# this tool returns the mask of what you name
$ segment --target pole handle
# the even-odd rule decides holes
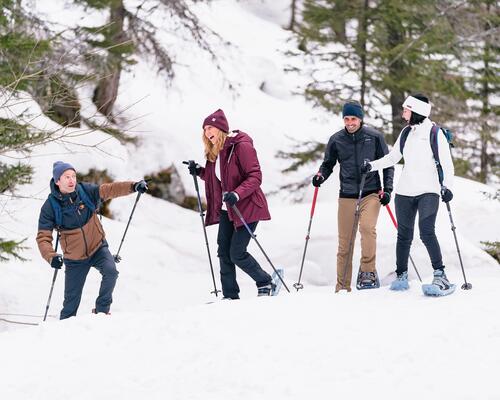
[[[312,203],[310,215],[311,217],[311,219],[314,215],[316,203],[319,187],[315,187],[313,198],[313,202]]]

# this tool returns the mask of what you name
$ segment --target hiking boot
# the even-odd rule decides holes
[[[360,271],[359,275],[358,276],[356,288],[359,290],[377,288],[381,287],[380,286],[379,280],[376,271],[372,272],[366,272]]]
[[[433,274],[434,278],[433,279],[432,284],[437,286],[442,290],[449,290],[452,285],[447,278],[445,273],[443,269],[436,269]]]
[[[93,308],[92,311],[93,314],[98,314],[98,313],[102,314],[111,315],[111,313],[109,312],[101,312],[103,311],[97,312],[95,308]]]
[[[270,283],[264,286],[258,287],[258,296],[270,296],[274,290],[276,286],[274,283]]]
[[[402,291],[410,289],[409,288],[408,279],[408,275],[407,271],[397,274],[397,278],[392,282],[390,286],[390,290],[398,291]]]
[[[335,289],[335,293],[337,293],[342,290],[344,290],[348,292],[351,292],[351,288],[349,287],[345,287],[342,285],[338,283],[337,282]]]

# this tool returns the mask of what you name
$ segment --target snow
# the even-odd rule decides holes
[[[116,180],[135,179],[175,162],[189,193],[194,193],[193,182],[181,162],[186,159],[202,160],[201,123],[206,115],[220,107],[224,109],[232,127],[244,130],[254,138],[264,174],[264,190],[268,192],[289,181],[312,175],[318,166],[311,165],[288,177],[280,173],[286,162],[275,158],[276,151],[289,149],[290,139],[327,141],[330,134],[341,126],[341,117],[316,110],[292,93],[296,85],[293,75],[282,74],[288,61],[283,51],[291,44],[278,10],[287,2],[220,1],[195,6],[199,17],[233,46],[220,48],[221,73],[210,58],[186,40],[179,43],[177,76],[170,88],[147,61],[142,60],[125,74],[118,103],[142,140],[141,147],[123,147],[103,133],[76,137],[87,146],[53,143],[38,149],[27,160],[37,169],[32,184],[19,188],[20,198],[0,196],[0,237],[27,238],[26,263],[12,261],[0,265],[0,353],[2,357],[0,399],[230,399],[365,398],[395,399],[448,398],[466,399],[477,398],[500,399],[495,379],[500,356],[500,322],[497,316],[499,265],[481,249],[480,241],[497,241],[500,203],[483,195],[496,189],[457,177],[451,205],[467,279],[474,289],[438,299],[424,297],[411,266],[409,292],[392,293],[387,289],[395,263],[396,232],[387,212],[382,208],[378,223],[377,266],[383,286],[377,290],[334,294],[337,218],[338,168],[319,191],[302,281],[304,289],[296,293],[292,286],[298,278],[313,193],[312,186],[307,187],[302,203],[292,204],[281,195],[268,198],[273,220],[258,224],[257,238],[276,266],[285,267],[287,285],[294,291],[271,298],[257,298],[253,280],[239,273],[242,301],[215,301],[199,214],[146,195],[141,197],[124,242],[111,316],[91,315],[101,278],[96,269],[89,272],[78,317],[63,321],[56,320],[63,300],[63,271],[57,278],[47,323],[41,323],[54,270],[39,256],[35,240],[39,209],[47,194],[52,162],[62,158],[83,172],[90,167],[107,168]],[[449,279],[460,287],[463,278],[446,208],[441,207],[436,224]],[[102,219],[112,252],[118,248],[135,199],[133,195],[112,201],[114,220]],[[432,273],[427,253],[416,234],[411,254],[425,283],[430,281]],[[220,290],[216,252],[217,227],[207,229],[217,285]],[[46,7],[48,18],[64,18],[54,12],[57,1],[37,1],[37,7]],[[268,272],[272,270],[254,242],[248,249]],[[59,127],[42,116],[32,123],[55,131]],[[22,107],[36,112],[38,107],[27,100]],[[6,323],[4,319],[41,325],[31,326]],[[60,133],[77,136],[81,131],[71,128]],[[358,240],[354,255],[355,268],[360,257]]]

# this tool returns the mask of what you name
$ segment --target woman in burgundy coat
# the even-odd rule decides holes
[[[260,187],[262,180],[262,174],[257,156],[252,140],[246,133],[236,130],[230,132],[227,120],[222,110],[218,109],[203,121],[203,140],[205,151],[206,163],[204,168],[197,164],[190,167],[190,174],[199,176],[204,180],[207,203],[206,226],[219,223],[218,238],[218,255],[220,262],[220,272],[223,295],[225,299],[239,299],[239,287],[236,280],[235,264],[251,277],[256,283],[259,296],[270,295],[272,288],[272,277],[262,269],[258,263],[247,251],[247,247],[251,238],[249,233],[231,207],[235,204],[252,231],[255,231],[258,221],[271,219],[265,196]]]

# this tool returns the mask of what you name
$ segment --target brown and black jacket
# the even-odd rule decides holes
[[[61,226],[56,226],[56,219],[54,210],[50,200],[46,200],[41,209],[38,226],[37,242],[42,257],[49,263],[56,254],[52,243],[53,239],[52,235],[54,228],[60,232],[60,244],[62,248],[64,260],[83,260],[92,256],[104,243],[105,233],[95,210],[105,200],[127,195],[133,192],[133,182],[120,182],[98,185],[86,183],[77,183],[81,185],[90,202],[95,206],[91,209],[80,197],[77,190],[69,194],[62,194],[52,179],[50,183],[51,192],[49,196],[53,196],[60,206],[62,214]]]

